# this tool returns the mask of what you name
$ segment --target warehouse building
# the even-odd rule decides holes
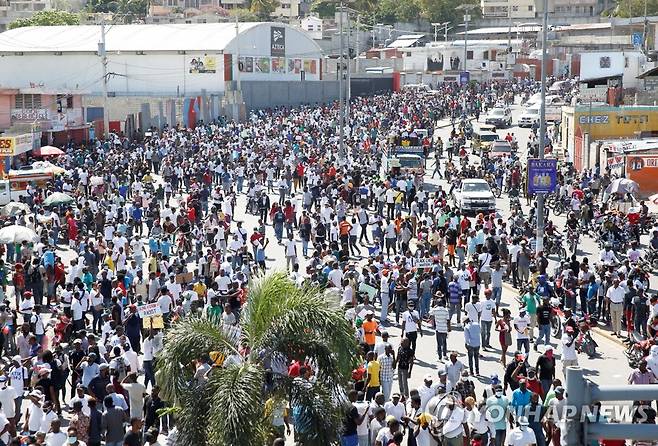
[[[323,101],[329,92],[312,85],[321,80],[321,49],[305,32],[281,23],[213,23],[209,24],[163,24],[105,25],[106,69],[110,124],[144,129],[148,124],[162,125],[204,118],[209,119],[221,113],[222,105],[239,97],[234,94],[239,79],[247,108]],[[99,49],[102,38],[101,25],[29,27],[11,30],[0,34],[0,132],[21,123],[40,123],[42,130],[54,133],[82,128],[103,117],[103,65]]]

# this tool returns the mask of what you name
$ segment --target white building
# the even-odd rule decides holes
[[[300,24],[301,28],[305,31],[315,40],[319,40],[323,38],[323,31],[324,21],[320,18],[316,16],[307,16],[301,20]]]
[[[404,71],[408,72],[421,71],[431,72],[454,71],[464,70],[464,40],[459,40],[451,42],[431,42],[422,47],[400,49],[403,53]],[[478,71],[500,72],[506,68],[507,59],[506,54],[509,45],[507,40],[467,40],[467,54],[466,69],[470,71]],[[517,52],[523,42],[512,38],[511,43],[513,52]]]
[[[306,80],[319,80],[320,74],[321,48],[303,31],[283,23],[239,23],[239,37],[234,23],[151,25],[114,25],[108,28],[106,36],[108,87],[111,96],[181,96],[198,94],[203,90],[216,93],[225,91],[225,81],[236,80],[239,66],[241,80],[299,80],[302,69]],[[97,51],[101,35],[101,26],[63,26],[18,28],[0,34],[0,89],[22,89],[36,84],[52,90],[83,90],[92,95],[100,95],[102,91],[102,63]],[[237,58],[238,46],[240,56],[239,65]]]

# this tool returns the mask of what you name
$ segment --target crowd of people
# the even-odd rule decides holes
[[[501,189],[523,191],[523,164],[515,156],[454,163],[452,158],[467,141],[458,121],[476,119],[484,108],[534,87],[530,81],[492,84],[438,85],[439,95],[410,91],[351,100],[344,153],[339,152],[337,104],[256,111],[244,122],[200,123],[193,129],[175,127],[129,138],[118,134],[85,146],[67,145],[65,155],[51,161],[66,170],[45,187],[30,187],[24,200],[29,209],[17,212],[7,222],[35,230],[39,241],[4,245],[0,267],[2,294],[0,347],[12,358],[0,380],[0,444],[148,446],[177,444],[175,421],[156,413],[168,405],[160,398],[155,366],[165,330],[187,314],[211,315],[226,325],[238,325],[249,279],[270,269],[287,268],[292,281],[335,288],[361,347],[362,362],[354,369],[346,419],[339,437],[343,445],[386,446],[406,440],[411,445],[558,445],[565,392],[560,378],[568,366],[578,364],[577,339],[581,330],[579,316],[595,314],[610,321],[617,334],[629,300],[638,331],[653,329],[658,305],[648,294],[646,281],[627,265],[599,259],[573,257],[550,272],[548,258],[536,249],[534,207],[524,214],[521,205],[507,218],[499,215],[464,215],[453,205],[450,192],[464,177],[488,178]],[[430,188],[424,174],[403,172],[395,176],[381,170],[387,146],[419,129],[426,130],[436,173],[448,183]],[[409,386],[419,338],[430,331],[435,335],[438,375],[425,375],[422,387]],[[271,418],[275,444],[283,444],[285,429],[296,422],[285,410]],[[573,184],[594,190],[595,175],[574,177],[560,176],[568,196],[574,196]],[[553,298],[564,301],[563,335],[552,339]],[[483,354],[500,360],[501,377],[479,373]],[[502,303],[504,281],[518,289],[518,304]],[[70,195],[69,204],[44,206],[44,200],[55,191]],[[447,141],[433,135],[438,122],[454,125]],[[448,338],[463,337],[464,351],[448,350]],[[210,366],[203,357],[196,366],[201,377]],[[162,318],[141,317],[148,305]],[[475,378],[486,381],[486,390],[476,393]],[[402,330],[396,344],[390,339],[392,330]],[[584,206],[571,205],[581,220]]]

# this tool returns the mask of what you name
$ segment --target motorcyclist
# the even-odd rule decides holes
[[[574,212],[569,212],[568,217],[566,223],[567,228],[571,231],[573,232],[577,232],[578,228],[578,220]]]
[[[620,263],[619,262],[615,254],[612,250],[612,246],[610,243],[606,243],[604,251],[602,251],[599,258],[600,262],[607,265]]]

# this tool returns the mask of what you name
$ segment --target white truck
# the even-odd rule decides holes
[[[520,116],[518,122],[518,127],[531,127],[536,124],[538,125],[539,123],[541,108],[541,100],[537,100],[536,102],[526,104],[527,108],[525,110]],[[562,106],[567,105],[562,99],[561,97],[554,95],[548,95],[546,98],[546,103],[545,118],[547,122],[559,121],[561,118]]]
[[[29,168],[27,169],[10,170],[4,177],[0,179],[0,206],[5,205],[12,201],[19,201],[20,197],[25,197],[28,195],[27,190],[29,184],[40,187],[45,187],[49,181],[53,180],[54,176],[53,172],[43,169],[35,169]]]
[[[480,179],[464,179],[458,191],[453,191],[453,199],[455,208],[457,208],[461,214],[476,214],[480,212],[487,214],[495,212],[496,206],[496,200],[486,180]]]

